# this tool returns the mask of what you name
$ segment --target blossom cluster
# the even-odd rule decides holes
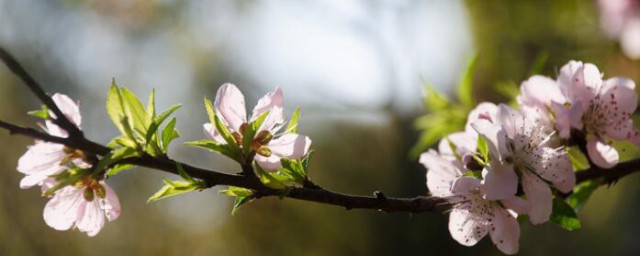
[[[469,114],[465,130],[448,135],[440,143],[437,151],[432,149],[422,154],[419,161],[427,168],[427,185],[431,195],[447,199],[452,206],[449,222],[449,230],[453,238],[461,244],[471,247],[489,233],[492,241],[504,254],[518,253],[520,229],[517,219],[519,215],[527,215],[530,222],[535,225],[547,222],[552,214],[554,197],[561,193],[570,193],[576,184],[576,179],[567,149],[572,146],[582,146],[591,163],[601,168],[611,168],[619,162],[618,152],[611,144],[613,139],[640,143],[639,131],[632,126],[631,114],[636,110],[637,100],[634,81],[624,78],[611,78],[603,81],[601,72],[592,64],[572,61],[561,68],[557,79],[541,76],[533,76],[521,84],[520,93],[517,98],[518,108],[513,108],[503,104],[481,103]]]
[[[89,170],[93,165],[82,151],[65,146],[61,144],[41,141],[36,141],[19,160],[17,170],[26,175],[19,184],[24,190],[38,185],[46,196],[48,191],[55,190],[45,207],[43,215],[46,224],[57,230],[68,230],[74,227],[90,236],[96,236],[104,225],[106,220],[113,221],[119,217],[121,209],[118,197],[109,185],[105,184],[103,175],[87,175],[67,186],[61,183],[59,177],[67,177],[83,170]],[[81,127],[81,118],[78,104],[65,95],[61,94],[54,94],[51,98],[65,116],[69,120],[79,128]],[[42,128],[50,135],[65,138],[69,136],[67,132],[48,118]],[[48,115],[52,118],[56,118],[54,113],[49,111]]]

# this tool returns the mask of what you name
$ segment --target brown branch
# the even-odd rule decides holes
[[[212,170],[208,170],[182,163],[166,158],[158,158],[145,154],[125,159],[122,162],[151,168],[175,174],[179,174],[177,167],[179,163],[190,176],[206,181],[207,186],[224,185],[241,187],[253,190],[255,199],[267,196],[284,196],[290,198],[339,206],[349,209],[371,209],[389,212],[409,212],[414,213],[430,211],[444,211],[449,207],[444,199],[434,197],[390,198],[379,192],[375,192],[373,197],[367,196],[358,196],[341,194],[324,189],[306,180],[303,187],[289,187],[284,190],[277,190],[264,186],[253,174],[253,168],[245,163],[242,167],[243,171],[239,175],[224,173]],[[19,126],[0,120],[0,128],[7,130],[12,134],[20,134],[43,141],[62,144],[98,156],[103,156],[109,153],[112,149],[85,138],[82,132],[62,114],[60,110],[42,88],[21,66],[14,58],[0,47],[0,57],[15,74],[22,79],[25,83],[57,116],[56,123],[69,132],[70,136],[66,138],[58,137],[29,128]],[[622,163],[611,169],[606,170],[595,167],[576,173],[577,183],[592,179],[603,178],[610,182],[615,181],[625,176],[640,170],[640,158]]]
[[[0,58],[13,73],[20,78],[31,91],[54,113],[56,117],[53,122],[67,131],[70,135],[70,137],[81,137],[82,133],[62,112],[50,97],[45,92],[39,84],[25,70],[16,60],[14,57],[1,47],[0,48]]]
[[[430,211],[444,211],[447,207],[446,203],[442,198],[428,197],[402,198],[388,198],[379,193],[372,197],[339,194],[316,186],[306,187],[290,187],[284,190],[276,190],[265,186],[259,180],[252,176],[230,174],[204,169],[169,159],[156,158],[145,154],[145,155],[125,159],[123,163],[138,165],[163,171],[178,175],[177,164],[181,164],[185,171],[191,176],[205,181],[208,186],[223,185],[242,187],[254,190],[257,198],[268,196],[284,196],[290,198],[339,206],[349,209],[371,209],[389,212],[409,212],[414,213]],[[12,134],[18,134],[34,138],[42,141],[62,144],[89,153],[102,156],[110,152],[109,148],[84,138],[63,138],[54,136],[32,129],[11,124],[0,120],[0,128],[6,129]]]

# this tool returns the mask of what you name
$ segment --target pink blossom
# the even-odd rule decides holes
[[[232,84],[224,84],[218,90],[214,104],[216,114],[220,119],[228,128],[239,145],[241,145],[243,133],[247,123],[255,120],[263,114],[269,111],[264,121],[257,131],[251,148],[256,151],[255,160],[261,167],[269,170],[273,170],[281,167],[280,158],[286,158],[296,159],[302,157],[308,153],[310,147],[311,141],[308,137],[294,133],[278,134],[285,124],[282,95],[282,91],[279,87],[273,92],[269,93],[261,98],[253,109],[252,114],[248,120],[245,107],[245,100],[243,95],[237,87]],[[207,123],[203,125],[207,134],[216,141],[221,144],[226,144],[226,142],[211,123]]]
[[[26,175],[20,183],[20,187],[24,189],[29,188],[35,185],[42,185],[45,179],[52,175],[58,174],[66,170],[73,165],[87,168],[89,165],[83,160],[84,154],[80,151],[68,148],[61,144],[40,141],[36,141],[34,145],[30,146],[28,150],[19,160],[17,170]],[[73,123],[80,128],[81,122],[81,118],[78,105],[65,95],[56,93],[52,97],[53,100],[67,118]],[[48,134],[59,137],[68,137],[67,132],[56,125],[50,120],[46,120],[43,128]],[[49,115],[55,118],[55,114],[50,111]]]
[[[514,254],[518,252],[520,231],[516,212],[523,213],[528,212],[528,205],[515,196],[498,201],[485,199],[480,191],[481,183],[479,179],[465,176],[468,171],[463,168],[461,162],[439,154],[433,150],[421,154],[420,162],[428,169],[427,176],[427,184],[431,195],[444,198],[452,204],[449,220],[449,230],[452,237],[461,244],[467,246],[473,246],[489,233],[492,241],[503,253]]]
[[[638,1],[630,0],[598,0],[598,4],[600,11],[600,20],[602,28],[608,37],[619,40],[623,51],[628,58],[636,59],[640,58],[640,4]]]
[[[45,206],[43,216],[46,223],[51,227],[57,230],[68,230],[74,227],[90,236],[96,236],[104,225],[106,220],[113,221],[119,217],[121,209],[118,197],[112,189],[103,181],[99,181],[89,178],[85,178],[80,184],[73,186],[68,186],[58,190]]]
[[[617,151],[610,145],[612,140],[626,140],[636,143],[640,143],[640,134],[633,124],[631,117],[637,106],[637,97],[635,91],[635,83],[629,79],[617,77],[602,81],[602,74],[594,64],[571,61],[561,68],[560,73],[556,81],[544,77],[534,76],[521,85],[522,94],[517,98],[522,105],[552,110],[556,120],[555,127],[562,138],[570,138],[572,128],[586,134],[589,158],[598,166],[604,168],[610,168],[616,165],[619,159]]]
[[[501,104],[496,114],[496,119],[493,123],[485,120],[478,120],[472,125],[488,143],[492,160],[483,171],[483,180],[480,189],[487,199],[496,200],[511,198],[516,194],[518,186],[518,172],[521,176],[523,189],[531,206],[529,214],[532,224],[538,224],[546,222],[551,214],[552,204],[552,192],[547,182],[551,183],[555,188],[565,193],[571,191],[575,185],[575,177],[572,166],[563,147],[555,147],[552,143],[553,133],[549,133],[544,124],[529,116],[525,116],[522,112]]]

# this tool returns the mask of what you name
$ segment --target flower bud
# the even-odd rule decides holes
[[[270,157],[272,153],[270,149],[266,147],[261,147],[257,150],[257,154],[261,155],[265,157]]]
[[[86,201],[90,202],[93,201],[94,197],[94,193],[92,189],[90,188],[86,188],[84,191],[83,195]]]
[[[257,141],[262,145],[267,145],[273,138],[273,136],[269,131],[265,130],[261,130],[257,135],[255,139]]]
[[[104,199],[106,196],[106,191],[104,187],[102,185],[98,184],[94,189],[94,190],[96,194],[99,198]]]

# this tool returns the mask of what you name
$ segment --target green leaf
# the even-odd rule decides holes
[[[479,152],[483,159],[483,162],[489,163],[489,152],[490,152],[488,143],[484,137],[485,136],[478,136],[477,147],[477,152]]]
[[[233,159],[238,159],[239,157],[238,151],[230,147],[226,144],[220,144],[214,140],[208,139],[204,139],[202,140],[186,142],[185,141],[185,145],[202,148],[214,153],[221,154],[229,157]]]
[[[131,147],[134,148],[139,148],[139,146],[133,133],[133,131],[129,125],[128,119],[126,116],[122,117],[122,118],[120,122],[123,128],[123,135],[134,143],[135,144]]]
[[[136,166],[129,164],[116,164],[107,171],[106,174],[107,178],[115,175],[121,172],[132,168]]]
[[[179,176],[183,178],[185,180],[194,183],[195,181],[184,169],[181,163],[176,163],[176,167],[178,171]]]
[[[549,55],[547,52],[542,52],[538,54],[534,60],[529,72],[529,75],[532,76],[538,74],[540,74],[543,70],[546,63],[548,59]]]
[[[205,97],[204,100],[205,106],[209,120],[211,124],[215,124],[216,120],[215,115],[215,110],[213,105],[209,99]]]
[[[469,61],[466,69],[461,78],[458,86],[457,93],[458,99],[462,105],[473,108],[475,104],[473,97],[473,79],[477,64],[478,59],[478,55],[474,54],[472,58]]]
[[[285,128],[285,133],[297,133],[298,127],[298,122],[300,114],[300,108],[296,108],[290,119],[286,129]]]
[[[450,103],[448,99],[434,88],[431,84],[426,84],[422,87],[424,88],[425,106],[428,110],[433,111],[437,111],[444,110],[450,107]]]
[[[31,116],[43,119],[50,119],[48,107],[46,105],[42,105],[40,110],[29,111],[27,114]]]
[[[244,188],[240,187],[230,186],[227,189],[223,190],[222,190],[219,192],[228,196],[239,197],[247,197],[252,195],[253,193],[253,191],[249,189]]]
[[[172,118],[170,122],[166,125],[162,132],[162,152],[166,154],[168,150],[170,142],[172,141],[180,136],[178,132],[175,128],[176,120],[176,118]]]
[[[239,209],[242,205],[248,202],[252,199],[252,196],[247,196],[245,197],[236,197],[235,202],[234,200],[234,205],[232,210],[231,215],[235,215]]]
[[[137,155],[137,152],[133,149],[129,147],[122,148],[116,149],[110,152],[102,157],[98,163],[93,168],[98,171],[102,171],[108,168],[113,164],[123,160],[127,158],[133,157]]]
[[[310,165],[311,157],[314,152],[313,150],[310,150],[307,154],[302,160],[302,166],[304,170],[305,175],[308,175],[309,165]]]
[[[601,180],[588,180],[574,187],[573,192],[570,196],[567,197],[566,201],[569,206],[573,208],[576,213],[581,209],[592,194],[601,184]]]
[[[112,84],[109,90],[107,98],[106,107],[107,112],[109,116],[114,124],[123,135],[125,134],[125,130],[121,121],[124,116],[124,109],[120,92],[116,84],[115,79],[113,79]]]
[[[291,181],[298,184],[302,182],[306,176],[306,169],[305,171],[303,164],[302,166],[302,161],[298,160],[290,159],[286,158],[282,158],[281,160],[282,168],[278,170],[285,175],[291,178]]]
[[[249,154],[251,150],[251,145],[258,130],[268,115],[269,115],[270,111],[266,111],[256,118],[255,120],[248,124],[243,134],[243,135],[242,145],[245,156]]]
[[[153,120],[150,124],[145,137],[147,144],[150,142],[161,124],[175,111],[181,107],[181,105],[177,104],[171,107],[153,119]],[[172,135],[172,134],[169,132],[175,128],[175,117],[172,121],[173,125],[170,124],[166,127],[172,126],[167,131],[167,128],[163,131],[163,136],[165,132],[169,133],[166,135]],[[169,145],[167,144],[163,144],[164,147],[158,147],[164,149]],[[174,135],[178,135],[176,130],[176,132]],[[178,137],[172,138],[174,139]],[[167,152],[163,150],[163,152]]]
[[[256,164],[254,169],[260,180],[264,185],[270,188],[278,190],[286,188],[286,185],[281,181],[282,180],[277,178],[277,176],[271,173],[269,173],[264,170],[258,165]]]
[[[130,148],[137,148],[138,144],[137,146],[136,142],[129,138],[123,136],[119,136],[121,137],[116,138],[110,142],[107,146],[113,148],[117,146],[125,147]]]
[[[577,216],[577,215],[573,208],[566,203],[560,198],[556,197],[553,201],[553,210],[550,219],[552,223],[556,224],[562,228],[570,231],[577,230],[581,228],[581,223]]]
[[[70,185],[74,185],[83,178],[91,174],[91,169],[83,169],[75,167],[66,171],[67,173],[63,175],[56,177],[57,184],[42,193],[42,196],[47,197],[51,196],[58,190]]]
[[[123,102],[125,113],[129,119],[128,119],[130,126],[134,128],[135,131],[142,135],[146,134],[147,128],[151,123],[146,123],[147,118],[147,114],[145,109],[141,102],[136,95],[125,87],[121,87],[120,90]]]
[[[155,118],[155,123],[156,121],[159,125],[163,123],[170,115],[181,107],[180,103],[175,105],[171,106],[171,107],[163,112]]]
[[[165,185],[157,192],[148,199],[148,203],[154,202],[159,200],[189,192],[197,190],[203,188],[199,184],[186,181],[170,181],[164,178]]]
[[[239,148],[236,141],[227,127],[218,117],[215,113],[215,111],[212,104],[211,105],[211,101],[205,98],[205,106],[211,122],[215,127],[215,128],[226,142],[227,142],[227,144],[235,148]]]
[[[589,168],[590,166],[587,158],[586,157],[578,147],[570,147],[568,151],[569,158],[574,170],[584,170]]]
[[[146,109],[146,116],[145,123],[150,124],[152,123],[156,116],[155,99],[155,89],[152,89],[152,90],[149,96]]]
[[[471,177],[475,178],[482,179],[482,171],[470,171],[463,173],[463,176],[467,177]]]

